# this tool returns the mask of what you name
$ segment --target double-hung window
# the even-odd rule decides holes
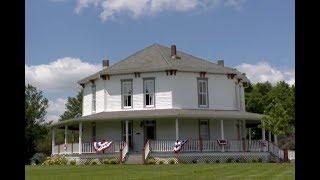
[[[145,107],[154,107],[155,101],[154,103],[155,95],[155,82],[154,78],[148,78],[143,80],[144,94],[144,103]]]
[[[125,108],[132,108],[132,96],[133,92],[132,87],[132,80],[122,80],[121,83],[122,102],[122,107]]]
[[[206,78],[198,78],[198,103],[199,107],[207,108],[208,106],[208,82]]]
[[[94,83],[91,88],[92,92],[92,112],[96,112],[96,86]]]

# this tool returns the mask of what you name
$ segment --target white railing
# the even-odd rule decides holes
[[[252,141],[244,140],[246,141],[238,140],[227,140],[227,144],[226,145],[222,145],[218,144],[217,140],[188,140],[188,142],[182,147],[181,151],[184,152],[219,152],[223,151],[223,146],[224,148],[224,152],[240,152],[245,151],[256,152],[260,152],[267,151],[267,147],[268,143],[263,143],[259,140],[250,140]],[[151,151],[156,152],[164,152],[173,151],[173,149],[175,142],[174,140],[150,140],[150,145]]]
[[[143,159],[144,157],[143,161],[145,161],[147,158],[150,152],[150,145],[149,140],[148,140],[145,145],[143,151]]]
[[[79,143],[71,143],[64,145],[66,144],[55,145],[53,150],[52,154],[78,154],[79,152]],[[115,153],[120,152],[120,147],[122,147],[125,142],[121,141],[114,141],[109,148],[108,148],[103,152],[106,153]],[[82,148],[82,153],[93,154],[91,153],[96,153],[96,152],[93,146],[93,142],[85,142],[81,144]]]
[[[268,142],[269,146],[269,152],[271,153],[282,160],[284,159],[284,151],[282,150],[277,146],[271,142]]]
[[[126,156],[126,155],[128,152],[128,144],[124,142],[123,144],[121,141],[120,145],[121,143],[120,156],[120,161],[123,162],[124,162],[124,160]]]

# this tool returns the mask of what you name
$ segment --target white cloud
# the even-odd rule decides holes
[[[51,92],[60,92],[73,91],[77,91],[79,87],[77,84],[77,81],[102,69],[101,65],[91,64],[83,61],[78,58],[64,57],[65,58],[58,59],[48,64],[37,65],[33,66],[25,65],[25,82],[30,84],[44,91]]]
[[[67,101],[67,99],[59,98],[52,101],[50,99],[49,104],[49,106],[47,110],[47,121],[56,121],[58,120],[60,115],[65,111],[65,105]]]
[[[138,18],[138,17],[151,15],[165,11],[169,11],[184,12],[197,9],[206,9],[209,7],[216,7],[220,5],[227,7],[232,7],[236,9],[241,9],[242,5],[246,0],[78,0],[77,7],[76,5],[75,11],[78,15],[82,9],[87,8],[91,6],[97,7],[102,10],[100,14],[101,21],[106,21],[110,19],[114,18],[114,16],[123,13],[132,17],[133,18]]]
[[[263,82],[269,81],[270,83],[274,84],[279,81],[285,81],[289,84],[291,85],[295,83],[295,73],[294,69],[286,70],[280,70],[275,67],[273,67],[266,62],[263,61],[256,64],[248,64],[244,63],[235,67],[235,68],[241,72],[246,73],[247,76],[252,83]]]

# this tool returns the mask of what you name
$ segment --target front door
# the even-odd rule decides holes
[[[156,138],[156,124],[155,122],[157,121],[152,120],[154,121],[145,121],[144,124],[144,136],[145,134],[144,138],[145,142],[148,140],[155,140]]]

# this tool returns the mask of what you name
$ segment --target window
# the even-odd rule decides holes
[[[155,89],[154,79],[144,79],[144,99],[145,107],[154,107],[154,101],[155,93],[154,95]]]
[[[198,79],[198,103],[199,107],[208,107],[208,92],[207,79]]]
[[[92,112],[95,112],[96,110],[96,86],[94,83],[91,88],[92,88]]]
[[[132,80],[124,80],[120,83],[122,83],[122,104],[123,108],[131,108],[132,106]]]
[[[199,137],[203,140],[209,140],[209,124],[208,120],[200,120],[199,123]]]

